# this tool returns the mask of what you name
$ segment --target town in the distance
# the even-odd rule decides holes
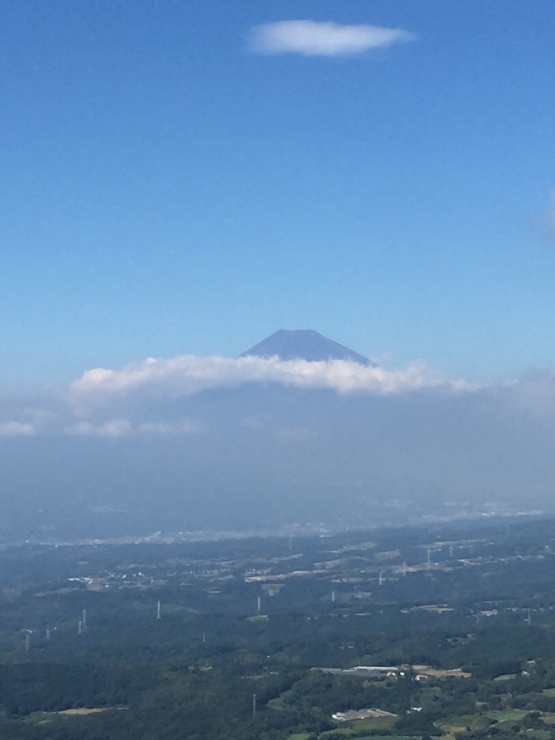
[[[0,734],[10,738],[184,738],[268,740],[331,740],[387,738],[552,738],[555,731],[555,520],[523,516],[517,519],[491,517],[447,523],[322,533],[173,542],[156,541],[133,544],[19,544],[0,548],[2,573],[0,641]]]

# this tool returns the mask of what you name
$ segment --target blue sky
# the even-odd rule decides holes
[[[0,390],[63,386],[91,367],[117,367],[148,356],[169,357],[183,353],[235,356],[278,328],[313,328],[363,353],[396,366],[421,357],[446,375],[485,379],[512,378],[530,367],[555,366],[555,240],[549,236],[550,204],[555,183],[555,105],[553,96],[555,7],[552,2],[429,0],[274,2],[244,0],[131,1],[6,0],[0,9],[0,67],[2,71],[0,219],[1,228],[0,309],[3,331]],[[294,19],[337,24],[326,32],[354,26],[400,29],[410,35],[375,49],[332,55],[254,48],[254,28]]]
[[[555,424],[555,137],[554,0],[303,0],[272,2],[265,0],[6,0],[0,4],[0,168],[0,317],[3,331],[0,364],[0,519],[9,531],[17,517],[40,528],[58,520],[59,507],[74,506],[77,520],[92,504],[140,514],[149,528],[155,511],[166,507],[172,527],[219,526],[211,516],[277,507],[284,518],[321,516],[324,501],[378,501],[403,494],[408,502],[435,491],[447,501],[494,501],[553,508]],[[316,363],[247,357],[232,359],[279,328],[312,328],[378,361],[376,368],[338,361]]]

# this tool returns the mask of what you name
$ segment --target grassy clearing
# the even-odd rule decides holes
[[[497,682],[507,681],[516,678],[517,674],[501,674],[503,675],[496,676],[493,680]]]
[[[394,723],[396,718],[394,717],[371,717],[357,720],[346,723],[338,723],[339,727],[347,727],[352,728],[358,731],[365,730],[381,730],[390,729]]]
[[[416,736],[384,735],[380,736],[372,735],[373,736],[357,737],[356,740],[420,740],[420,736]]]
[[[468,727],[472,730],[482,729],[490,724],[490,720],[485,715],[475,714],[467,714],[463,715],[455,715],[441,721],[440,725],[450,731],[457,732],[462,732]]]
[[[72,708],[65,710],[50,712],[34,712],[27,716],[24,721],[30,724],[37,725],[41,725],[48,724],[54,721],[58,718],[63,718],[80,717],[102,713],[115,710],[128,710],[127,706],[110,706],[106,707],[90,707]]]
[[[505,710],[496,710],[485,713],[485,716],[494,721],[498,722],[519,720],[527,714],[529,710],[513,709],[509,709]]]

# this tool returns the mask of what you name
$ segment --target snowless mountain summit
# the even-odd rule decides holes
[[[241,357],[252,356],[267,358],[275,356],[282,360],[291,360],[302,359],[307,361],[346,360],[365,365],[372,365],[369,359],[313,330],[286,330],[280,329],[245,352],[240,355]]]

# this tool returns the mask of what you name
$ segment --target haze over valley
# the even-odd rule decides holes
[[[165,360],[147,359],[118,369],[90,369],[62,394],[3,405],[1,464],[3,540],[143,536],[156,532],[233,531],[292,531],[300,527],[330,529],[439,520],[495,514],[551,510],[555,462],[550,452],[555,441],[554,399],[555,381],[550,375],[532,375],[510,384],[484,385],[443,377],[420,362],[401,369],[388,369],[314,331],[279,331],[237,358],[182,356]]]

